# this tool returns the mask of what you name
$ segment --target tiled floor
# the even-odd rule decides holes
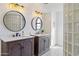
[[[63,48],[61,47],[56,46],[56,47],[49,48],[51,49],[46,53],[41,56],[63,56]]]

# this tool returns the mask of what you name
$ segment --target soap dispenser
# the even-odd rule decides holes
[[[16,37],[18,37],[19,33],[16,33]]]

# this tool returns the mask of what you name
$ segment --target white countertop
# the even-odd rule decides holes
[[[34,36],[49,36],[49,34],[34,34],[36,35],[31,35]]]
[[[3,40],[5,42],[16,41],[17,40],[21,40],[27,38],[33,38],[35,36],[27,36],[25,37],[6,37],[8,38],[2,37],[0,39]]]
[[[36,36],[48,36],[50,34],[38,34],[34,35],[31,35],[19,37],[6,37],[8,38],[4,37],[0,37],[0,39],[4,41],[4,42],[8,42],[13,41],[20,40],[28,38],[34,38]]]

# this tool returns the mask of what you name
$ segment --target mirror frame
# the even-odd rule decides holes
[[[3,22],[6,28],[9,30],[13,32],[17,32],[22,30],[25,26],[26,25],[26,21],[24,15],[21,13],[17,11],[12,10],[7,12],[6,12],[4,16],[3,17]],[[24,26],[20,29],[18,31],[14,31],[8,28],[7,25],[6,26],[4,19],[5,21],[5,16],[10,12],[15,12],[20,14],[23,18],[24,22]]]
[[[41,26],[39,30],[41,30],[43,26],[43,23],[41,18],[40,17],[33,17],[32,21],[31,22],[31,26],[33,30],[37,31],[38,30],[33,27],[33,22],[34,18],[36,18],[36,20],[39,18],[41,21]]]

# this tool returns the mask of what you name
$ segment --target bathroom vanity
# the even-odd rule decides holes
[[[26,37],[26,38],[14,38],[14,39],[11,39],[9,38],[7,39],[8,41],[5,42],[2,42],[2,44],[1,44],[1,54],[2,56],[31,56],[34,55],[34,50],[33,49],[34,49],[34,40],[33,37]],[[14,40],[14,41],[9,41],[8,39],[10,39],[10,40]],[[15,40],[14,40],[15,39]],[[16,39],[17,39],[17,40]]]
[[[2,56],[38,56],[38,55],[41,55],[43,54],[49,50],[49,47],[50,47],[50,40],[48,35],[35,35],[35,36],[18,37],[18,38],[5,38],[5,39],[4,38],[2,38],[3,39],[1,43],[1,54]],[[6,39],[6,40],[5,40]]]
[[[48,51],[50,47],[50,37],[45,35],[46,36],[35,36],[34,41],[34,53],[36,56],[41,55]]]

